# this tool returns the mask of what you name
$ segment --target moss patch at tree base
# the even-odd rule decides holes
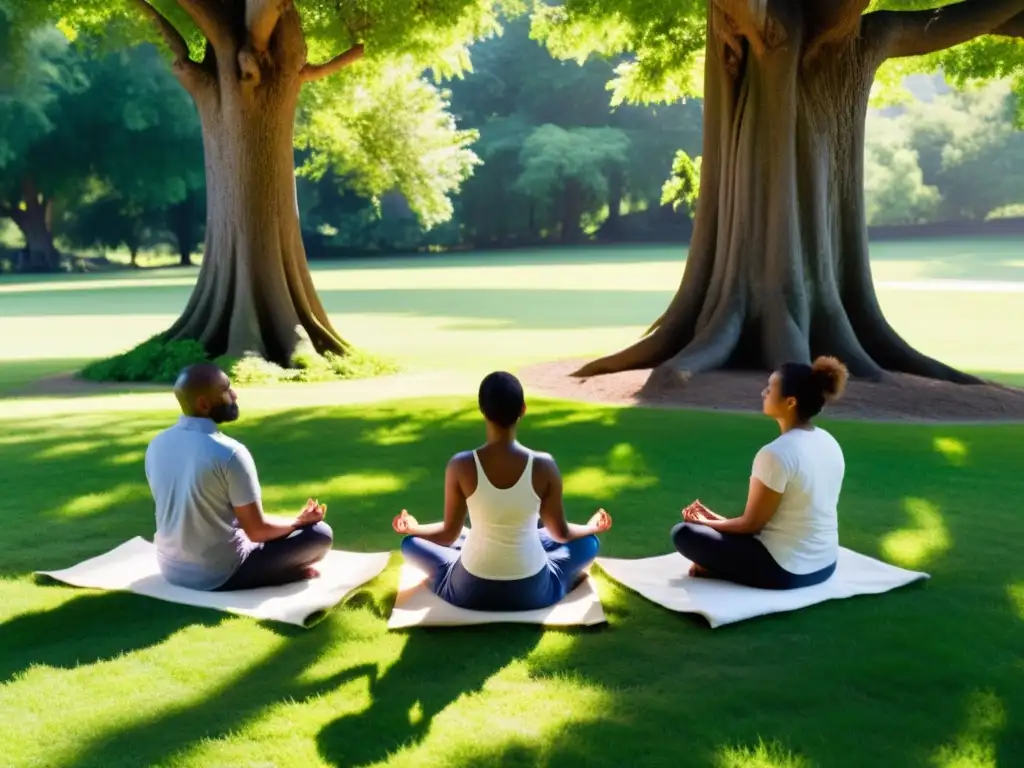
[[[322,356],[312,352],[299,352],[292,358],[291,367],[285,368],[255,355],[210,358],[202,344],[194,340],[167,341],[154,337],[125,353],[91,363],[81,370],[80,377],[93,382],[173,383],[183,368],[197,363],[212,362],[221,367],[236,384],[304,383],[367,378],[397,373],[402,369],[393,361],[376,357],[362,350],[354,349],[344,356],[328,353]]]

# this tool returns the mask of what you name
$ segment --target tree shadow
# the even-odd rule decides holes
[[[543,629],[539,627],[503,626],[497,632],[494,627],[464,627],[457,630],[424,628],[411,631],[399,659],[371,688],[372,704],[364,712],[344,717],[324,727],[317,737],[318,749],[324,760],[333,765],[350,767],[370,765],[407,746],[415,745],[425,737],[435,716],[463,695],[480,691],[488,680],[511,662],[528,654],[539,642]]]
[[[42,665],[67,669],[112,659],[122,654],[158,645],[178,631],[193,626],[215,627],[225,619],[223,614],[181,606],[169,611],[166,603],[130,594],[108,593],[86,593],[50,610],[18,615],[0,625],[0,684],[10,681],[31,666]],[[68,643],[69,631],[75,640]]]
[[[245,672],[198,704],[188,703],[118,731],[107,733],[77,751],[67,768],[108,768],[115,765],[135,766],[165,764],[172,755],[202,740],[221,738],[260,716],[268,708],[280,703],[306,700],[326,693],[349,682],[364,677],[374,680],[377,670],[376,664],[360,664],[322,680],[301,683],[300,678],[322,653],[331,635],[325,631],[298,630],[283,633],[287,640],[279,650]]]

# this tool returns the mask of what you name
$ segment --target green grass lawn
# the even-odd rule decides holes
[[[881,596],[842,601],[711,631],[701,619],[666,612],[596,575],[610,625],[586,630],[541,632],[532,627],[386,632],[400,561],[309,631],[135,597],[77,590],[34,578],[31,571],[66,567],[138,535],[151,538],[154,518],[141,462],[148,439],[174,419],[170,397],[144,396],[4,402],[0,458],[0,766],[306,768],[315,766],[706,765],[721,768],[868,766],[990,767],[1013,764],[1024,751],[1024,565],[1018,547],[1024,535],[1024,427],[930,427],[845,423],[829,425],[845,446],[848,468],[841,513],[844,546],[934,575],[932,581]],[[357,343],[417,370],[475,372],[607,350],[633,339],[662,309],[682,271],[674,248],[493,254],[317,265],[314,279],[339,329]],[[470,396],[350,407],[277,408],[270,393],[242,394],[243,420],[229,430],[251,446],[271,511],[296,511],[310,494],[328,502],[339,548],[366,551],[397,548],[389,520],[404,506],[425,520],[441,514],[443,464],[452,453],[480,442],[480,426]],[[569,513],[579,521],[604,504],[617,522],[602,544],[605,555],[635,557],[670,552],[668,532],[682,506],[698,496],[717,509],[740,511],[753,454],[774,432],[762,418],[598,407],[532,402],[523,441],[556,454],[565,476]],[[886,312],[907,339],[949,362],[1011,380],[1023,378],[1024,274],[1019,240],[876,246],[874,270]],[[186,301],[195,271],[171,270],[0,280],[0,398],[37,378],[122,349],[165,327]],[[994,281],[991,286],[934,285],[935,280]]]
[[[148,439],[169,421],[169,414],[142,413],[9,422],[0,441],[0,520],[0,703],[5,765],[20,766],[479,766],[483,765],[1008,766],[1024,748],[1024,563],[1019,556],[1024,428],[952,428],[830,424],[849,457],[840,535],[845,546],[934,574],[932,582],[883,595],[838,602],[712,631],[699,619],[670,614],[598,576],[610,625],[586,630],[542,632],[525,627],[388,633],[384,623],[394,598],[398,556],[384,574],[310,630],[282,627],[127,595],[93,593],[33,580],[32,569],[65,567],[152,529],[152,512],[139,462]],[[296,510],[310,494],[328,502],[339,546],[361,551],[396,548],[388,522],[403,505],[424,519],[440,514],[443,465],[449,455],[480,440],[480,425],[469,400],[433,400],[357,408],[251,414],[229,430],[252,447],[272,510]],[[717,509],[740,509],[752,454],[775,428],[760,418],[538,403],[531,410],[523,441],[554,452],[564,470],[569,511],[579,521],[603,504],[617,521],[604,540],[604,555],[632,557],[670,552],[668,533],[682,505],[698,495]]]
[[[314,283],[335,325],[350,341],[381,355],[398,359],[412,370],[458,369],[478,372],[497,367],[514,367],[547,359],[608,353],[636,339],[665,308],[682,275],[685,251],[673,246],[489,253],[314,264]],[[1024,244],[1020,239],[992,238],[970,241],[879,243],[873,247],[873,269],[884,311],[898,331],[921,350],[957,366],[1006,378],[1024,376],[1024,344],[1012,338],[1024,325]],[[126,349],[167,327],[185,306],[197,271],[174,268],[46,278],[0,278],[0,360],[53,360],[49,373],[65,369],[68,361],[109,355]],[[983,281],[990,285],[963,286],[962,280]]]

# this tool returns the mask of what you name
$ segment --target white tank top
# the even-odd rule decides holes
[[[507,489],[498,489],[491,484],[475,450],[473,454],[477,473],[477,487],[467,501],[471,527],[461,553],[461,563],[469,573],[479,578],[493,580],[516,580],[534,576],[547,566],[547,555],[541,543],[537,526],[541,501],[533,486],[533,453],[529,454],[525,470],[515,485]]]

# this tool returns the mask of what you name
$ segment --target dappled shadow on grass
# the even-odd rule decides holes
[[[33,665],[69,668],[112,659],[122,654],[158,645],[176,632],[188,626],[217,626],[226,616],[211,611],[179,606],[171,610],[166,603],[125,593],[100,593],[85,591],[80,595],[50,610],[17,615],[0,625],[0,684],[8,681]],[[73,635],[73,642],[69,642],[69,630]]]
[[[480,691],[489,679],[512,661],[525,655],[537,644],[541,630],[537,627],[503,626],[496,632],[494,628],[422,629],[410,631],[399,660],[372,684],[370,691],[372,702],[367,710],[341,718],[326,726],[317,737],[318,748],[323,758],[332,765],[351,767],[370,765],[403,748],[413,747],[428,734],[434,717],[460,697]]]
[[[847,477],[840,509],[842,544],[877,557],[901,530],[941,531],[941,547],[906,547],[933,576],[933,581],[880,596],[837,601],[711,631],[703,621],[668,612],[597,576],[611,626],[580,635],[564,655],[530,653],[537,632],[506,628],[411,632],[401,657],[374,685],[373,700],[364,712],[330,720],[319,732],[316,746],[323,759],[338,765],[367,764],[401,747],[439,754],[429,726],[447,708],[492,707],[487,690],[467,704],[459,695],[477,690],[512,659],[528,654],[531,678],[522,695],[539,696],[566,678],[609,692],[603,710],[592,721],[567,723],[556,736],[496,745],[493,760],[484,748],[472,764],[621,765],[643,760],[643,765],[720,765],[729,745],[753,751],[762,736],[813,765],[913,765],[926,763],[943,745],[959,743],[966,703],[979,690],[998,696],[1006,718],[994,747],[1007,763],[1021,741],[1024,695],[1021,620],[1007,590],[1024,582],[1019,546],[1024,527],[1014,501],[1024,496],[1024,428],[869,425],[844,422],[828,425],[847,453]],[[567,479],[568,514],[579,522],[601,504],[613,512],[616,527],[602,539],[603,556],[642,557],[671,552],[668,533],[681,507],[696,497],[729,515],[741,510],[753,454],[776,434],[767,420],[663,411],[611,409],[533,402],[520,438],[529,446],[554,452]],[[248,445],[282,512],[297,508],[320,482],[338,491],[326,500],[339,549],[372,550],[397,548],[389,520],[404,506],[424,520],[441,518],[443,468],[450,455],[482,442],[480,419],[467,399],[246,416],[229,430]],[[120,456],[136,450],[171,419],[90,415],[68,420],[12,422],[0,442],[0,480],[7,493],[0,500],[0,574],[69,566],[137,535],[152,536],[152,502],[133,496],[105,508],[102,493],[143,478],[141,463],[117,463]],[[102,737],[84,754],[97,766],[123,749],[141,765],[159,761],[201,738],[239,727],[222,710],[236,708],[243,723],[286,695],[309,695],[294,679],[315,655],[321,627],[289,636],[289,652],[204,702]],[[61,666],[78,653],[73,627],[62,643],[38,657]],[[123,633],[126,649],[157,643],[163,632],[136,627]],[[394,595],[377,584],[367,592],[382,623]],[[75,518],[62,513],[87,494],[97,500]],[[25,650],[8,675],[36,660]],[[170,614],[198,615],[180,606],[160,606]],[[116,650],[112,645],[82,656],[86,661]],[[262,679],[250,702],[244,687]]]
[[[378,668],[373,664],[359,664],[327,678],[309,682],[302,679],[305,672],[323,652],[330,636],[325,632],[302,631],[290,633],[278,650],[199,702],[164,711],[154,717],[137,722],[127,728],[105,733],[77,752],[69,768],[98,768],[116,765],[135,766],[163,764],[172,756],[194,746],[202,740],[222,737],[259,718],[269,707],[293,700],[300,701],[321,695],[360,678],[374,679]]]

